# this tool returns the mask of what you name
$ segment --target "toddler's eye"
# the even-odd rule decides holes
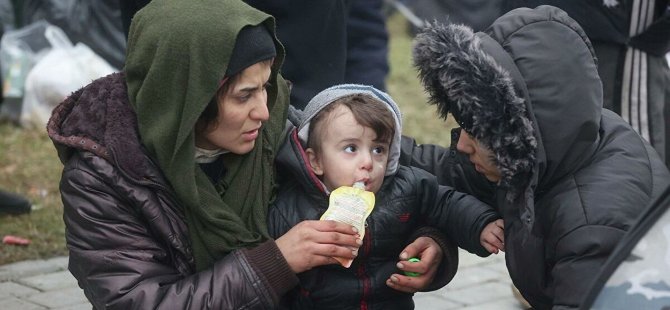
[[[356,146],[352,145],[349,145],[344,148],[344,151],[348,153],[352,153],[356,152],[357,149]]]
[[[383,147],[379,146],[381,147],[376,147],[372,150],[373,154],[377,155],[384,154],[385,152],[385,147]]]

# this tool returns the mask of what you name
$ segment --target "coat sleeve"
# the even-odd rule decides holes
[[[484,227],[489,223],[501,217],[494,208],[484,203],[473,196],[456,191],[451,187],[438,185],[435,177],[420,169],[411,169],[416,179],[419,201],[419,207],[422,217],[427,224],[439,229],[456,242],[458,246],[474,254],[484,257],[490,254],[480,243],[480,235]]]
[[[140,216],[138,209],[146,206],[134,206],[127,199],[129,193],[120,193],[118,187],[110,186],[110,181],[93,172],[84,161],[70,160],[66,165],[60,184],[66,228],[66,240],[70,254],[69,269],[93,306],[98,309],[264,309],[274,308],[280,296],[297,283],[297,277],[291,271],[273,241],[268,241],[255,248],[234,251],[207,269],[196,273],[186,274],[177,270],[169,252],[171,248],[155,237],[147,222],[156,219]],[[277,286],[273,279],[287,276],[292,280],[284,286]],[[265,262],[258,257],[266,257]]]
[[[592,280],[596,278],[602,267],[625,233],[624,230],[602,225],[587,225],[574,230],[561,238],[556,245],[556,263],[551,271],[554,284],[554,301],[553,309],[575,309],[580,305],[589,291]]]
[[[449,148],[445,148],[438,145],[428,144],[424,144],[418,145],[412,137],[403,136],[401,142],[401,149],[400,164],[406,166],[416,167],[427,171],[436,176],[439,184],[450,186],[459,191],[467,193],[475,196],[480,200],[492,205],[495,200],[495,186],[482,175],[477,172],[466,156],[456,150],[456,144],[458,140],[458,129],[452,130],[452,144]]]

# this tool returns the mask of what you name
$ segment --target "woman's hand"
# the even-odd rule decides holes
[[[389,287],[407,293],[414,293],[424,289],[430,285],[434,278],[443,257],[442,249],[432,238],[426,237],[419,237],[412,243],[407,246],[400,254],[400,262],[397,263],[397,267],[404,272],[412,272],[419,273],[417,277],[412,277],[402,274],[394,274],[385,282]],[[407,260],[413,257],[419,258],[420,262],[408,262]]]
[[[339,257],[348,259],[352,259],[356,257],[360,246],[362,242],[358,233],[357,229],[350,225],[333,221],[324,221],[311,220],[298,223],[281,237],[276,239],[276,243],[282,254],[294,272],[299,273],[309,270],[316,266],[339,263],[332,257]]]

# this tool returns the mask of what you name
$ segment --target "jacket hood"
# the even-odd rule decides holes
[[[451,112],[462,128],[491,150],[502,177],[500,185],[509,188],[507,197],[513,199],[523,192],[528,185],[541,188],[573,172],[587,163],[597,144],[602,100],[602,88],[592,47],[582,29],[560,9],[549,6],[541,6],[534,9],[523,8],[511,11],[497,19],[485,32],[475,33],[467,26],[430,24],[415,38],[414,61],[424,85],[430,94],[431,103],[436,104],[442,117]]]
[[[367,95],[377,100],[382,103],[391,111],[395,121],[395,131],[390,146],[387,168],[385,175],[392,175],[397,171],[400,157],[400,145],[402,130],[402,116],[397,105],[388,94],[371,86],[356,84],[344,84],[334,86],[322,91],[312,98],[305,108],[299,121],[298,130],[298,136],[303,145],[307,144],[311,120],[322,110],[329,105],[339,99],[348,96],[358,94]]]
[[[160,177],[145,155],[137,132],[137,124],[134,112],[128,102],[125,80],[123,73],[114,73],[94,81],[85,87],[74,92],[53,110],[52,115],[47,124],[47,131],[55,146],[61,162],[65,163],[76,149],[89,151],[113,163],[134,178],[146,177],[151,178]]]

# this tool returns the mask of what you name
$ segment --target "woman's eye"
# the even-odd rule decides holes
[[[272,84],[270,82],[266,82],[263,87],[265,89],[272,87]]]
[[[249,93],[245,93],[247,94],[238,97],[239,101],[242,102],[246,102],[251,98],[251,94]]]
[[[352,153],[356,151],[356,146],[351,145],[344,147],[344,151],[348,153]]]

